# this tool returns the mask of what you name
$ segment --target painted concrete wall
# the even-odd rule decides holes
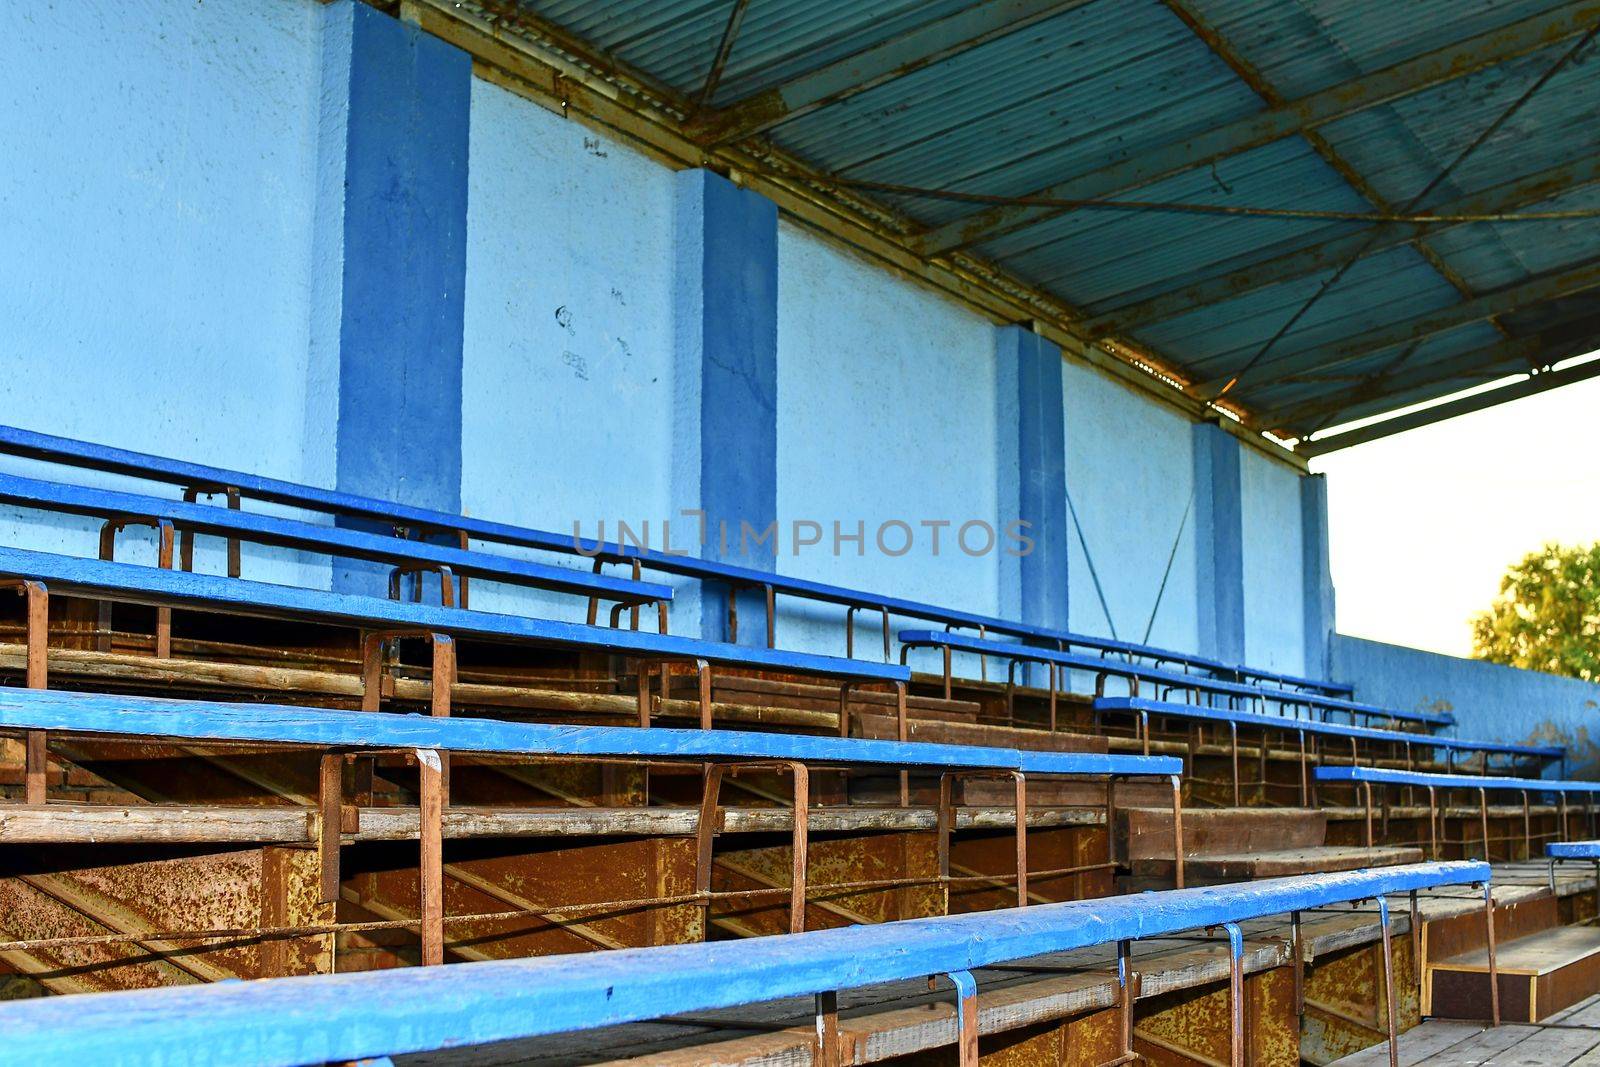
[[[659,522],[676,514],[671,465],[674,421],[672,172],[492,84],[477,79],[473,89],[469,176],[467,277],[462,412],[462,506],[472,516],[566,532],[577,522],[590,538],[604,519],[608,538],[616,538],[616,522],[651,523],[653,543],[660,544]],[[490,610],[522,610],[533,604],[557,617],[577,618],[581,603],[486,585],[475,605]],[[676,605],[674,622],[689,628],[683,605]],[[567,558],[566,564],[588,568],[587,560]]]
[[[1304,569],[1302,531],[1301,475],[1247,447],[1241,450],[1245,635],[1245,663],[1258,667],[1300,675],[1305,669],[1304,628]]]
[[[1567,744],[1574,776],[1593,778],[1600,776],[1600,735],[1593,727],[1600,715],[1600,685],[1336,634],[1332,646],[1333,676],[1354,683],[1359,698],[1396,707],[1450,711],[1457,717],[1457,735],[1511,741]]]
[[[97,1],[19,10],[0,70],[8,164],[0,172],[0,306],[20,372],[0,379],[13,421],[31,428],[325,485],[335,480],[342,311],[326,280],[343,267],[345,207],[329,148],[341,43],[330,36],[331,8],[310,0],[145,0],[131,5]],[[552,529],[650,522],[652,543],[687,501],[673,469],[692,404],[673,362],[679,303],[674,174],[619,144],[485,82],[471,83],[460,405],[439,420],[460,419],[460,506],[469,514]],[[999,531],[1010,519],[998,490],[1001,443],[1017,436],[999,415],[995,323],[786,222],[778,229],[777,488],[780,523],[818,522],[823,542],[795,552],[786,529],[780,571],[1001,615],[1001,560],[963,551],[955,531],[969,520]],[[1067,522],[1070,624],[1088,632],[1111,633],[1088,564],[1092,558],[1118,636],[1186,649],[1197,645],[1191,430],[1182,417],[1077,364],[1065,364],[1061,391],[1066,476],[1083,537]],[[1251,658],[1293,670],[1301,641],[1295,475],[1248,456]],[[842,652],[842,610],[787,604],[778,631],[784,646]],[[83,553],[94,550],[90,525],[0,515],[0,540]],[[251,549],[246,575],[313,585],[328,583],[326,561]],[[475,606],[577,617],[581,605],[477,585]],[[700,632],[693,596],[674,607],[675,632]],[[888,521],[906,523],[913,543],[902,555],[898,527],[881,549],[873,535]],[[868,543],[832,545],[833,523],[848,537],[860,526]],[[86,21],[117,48],[84,48]],[[217,569],[221,554],[203,546],[201,567]],[[673,540],[684,548],[693,534],[684,521]]]
[[[1193,483],[1189,424],[1181,415],[1148,401],[1089,368],[1068,361],[1063,374],[1067,485],[1083,537],[1072,531],[1072,555],[1068,564],[1070,621],[1075,631],[1104,636],[1114,633],[1124,639],[1141,640],[1148,626],[1152,644],[1188,651],[1196,650],[1195,526],[1191,506]],[[1107,605],[1103,608],[1088,565],[1091,555]],[[1157,598],[1170,557],[1172,566],[1163,592]]]
[[[308,482],[332,484],[336,394],[309,343],[322,6],[312,0],[209,0],[205,3],[87,1],[22,5],[12,11],[0,69],[0,145],[0,317],[7,368],[0,385],[7,420],[28,428]],[[0,542],[92,555],[96,541],[89,522],[30,519],[13,511],[0,514]],[[250,549],[245,558],[245,575],[306,584],[326,584],[327,565],[271,550]],[[126,558],[154,563],[154,546],[130,532]],[[202,539],[197,560],[203,570],[221,569],[221,550]],[[23,474],[41,469],[6,459],[2,469]]]
[[[999,611],[996,556],[971,557],[955,543],[959,525],[971,520],[997,523],[994,328],[987,320],[910,282],[902,280],[788,223],[779,223],[778,432],[778,513],[781,524],[808,519],[825,527],[824,545],[778,555],[778,571],[858,588],[892,590],[899,596],[990,613]],[[840,654],[844,648],[842,608],[790,605],[780,619],[780,640]],[[897,520],[910,526],[916,537],[905,555],[887,556],[873,542],[881,524]],[[861,555],[851,543],[833,553],[832,524],[837,520],[848,535],[863,523],[867,540]],[[935,554],[931,531],[922,522],[949,521]],[[898,550],[906,538],[896,529],[885,536],[889,549]],[[863,636],[869,650],[879,647],[871,619]],[[976,530],[968,544],[978,547]]]

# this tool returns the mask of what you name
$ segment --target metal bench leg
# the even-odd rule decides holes
[[[815,1010],[816,1036],[812,1060],[814,1067],[841,1067],[842,1057],[840,1042],[837,993],[832,991],[815,994]]]
[[[711,909],[711,890],[714,838],[717,831],[718,803],[724,768],[717,764],[707,764],[703,771],[701,804],[696,833],[696,893],[703,911],[702,928],[702,940],[706,939],[709,930]]]
[[[1393,949],[1392,943],[1390,914],[1386,897],[1378,896],[1377,901],[1379,910],[1383,960],[1383,973],[1386,1001],[1386,1025],[1388,1040],[1388,1051],[1390,1067],[1399,1067],[1398,1050],[1398,1010],[1397,993],[1394,986]]]
[[[771,584],[764,585],[765,595],[767,630],[767,648],[776,649],[776,611],[775,592]]]
[[[1121,1034],[1121,1055],[1101,1067],[1135,1062],[1140,1059],[1134,1048],[1134,1010],[1141,986],[1141,975],[1131,969],[1131,942],[1125,940],[1117,942],[1118,964],[1118,1004]]]
[[[1014,800],[1015,812],[1014,816],[1017,907],[1022,908],[1028,905],[1027,821],[1028,811],[1027,807],[1025,774],[1014,770],[1011,774],[1015,789]]]
[[[1294,911],[1290,917],[1290,949],[1293,971],[1293,993],[1296,1019],[1303,1019],[1305,1002],[1304,989],[1304,969],[1305,963],[1300,911]]]
[[[439,751],[419,748],[416,752],[420,786],[419,808],[420,884],[420,903],[422,962],[424,966],[442,965],[444,952],[444,919],[442,841],[442,821],[444,801],[444,770]]]
[[[26,630],[25,636],[26,648],[25,686],[30,689],[48,689],[48,590],[43,583],[30,580],[15,580],[7,583],[25,598]],[[25,761],[25,804],[44,805],[47,795],[47,733],[42,730],[29,730],[24,733]]]
[[[333,903],[338,901],[340,886],[340,837],[343,827],[343,756],[330,750],[322,755],[319,770],[317,842],[320,864],[320,902]]]
[[[1483,885],[1485,923],[1491,1002],[1492,1024],[1498,1028],[1501,1019],[1496,946],[1494,908],[1491,885],[1486,881]]]
[[[696,660],[700,722],[701,729],[710,730],[713,725],[712,702],[712,677],[709,663],[704,660]]]
[[[957,994],[957,1042],[959,1067],[979,1067],[979,1025],[976,984],[971,972],[963,970],[949,973],[946,977],[952,982]]]
[[[909,740],[907,683],[899,681],[895,683],[896,699],[897,738],[902,744]],[[909,807],[909,771],[902,769],[899,774],[900,807]]]
[[[1185,889],[1185,864],[1184,841],[1182,818],[1182,792],[1181,777],[1174,774],[1171,778],[1173,805],[1173,840],[1175,860],[1175,889]],[[1114,833],[1114,829],[1108,826],[1108,835]],[[1108,842],[1112,839],[1108,836]]]
[[[1229,939],[1230,968],[1229,987],[1230,1027],[1230,1067],[1245,1067],[1244,1000],[1245,992],[1243,962],[1243,944],[1242,931],[1238,924],[1230,922],[1223,925]]]
[[[953,774],[945,771],[940,778],[938,806],[936,814],[936,849],[939,884],[943,894],[942,912],[948,916],[950,910],[949,887],[952,839],[954,827]]]
[[[787,766],[791,772],[793,789],[792,820],[792,846],[790,920],[790,933],[804,932],[806,923],[806,907],[808,860],[809,776],[806,766],[797,762],[789,762]]]

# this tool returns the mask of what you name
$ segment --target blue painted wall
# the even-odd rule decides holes
[[[0,174],[0,345],[7,371],[0,378],[6,420],[33,429],[326,485],[333,479],[336,386],[318,378],[310,338],[323,7],[312,0],[209,0],[205,2],[26,4],[11,8],[0,70],[0,141],[5,145]],[[95,530],[87,521],[38,518],[10,510],[0,513],[0,542],[93,555]],[[274,581],[326,586],[326,560],[265,549],[247,549],[245,573]],[[130,531],[123,558],[154,562],[154,542]],[[222,547],[204,538],[196,555],[201,569],[222,570]],[[6,458],[0,470],[38,475],[49,468]],[[80,474],[84,482],[128,485],[128,481]]]
[[[1080,363],[1038,364],[1039,383],[1059,372],[1062,485],[1071,491],[1083,537],[1050,493],[1021,494],[1021,444],[1053,434],[1048,406],[1029,409],[1001,357],[1001,337],[1021,335],[800,227],[725,182],[700,180],[699,201],[727,200],[710,221],[761,218],[730,257],[715,226],[685,220],[683,190],[695,182],[555,113],[466,75],[461,55],[352,0],[150,0],[135,6],[90,4],[113,49],[85,49],[80,10],[25,7],[14,22],[15,61],[0,68],[20,164],[0,170],[6,344],[39,369],[0,380],[18,422],[36,428],[446,507],[557,530],[625,519],[659,545],[662,523],[701,503],[823,525],[823,544],[777,555],[778,570],[994,614],[1026,613],[1021,564],[996,552],[969,555],[954,532],[972,520],[998,530],[1028,509],[1047,516],[1050,575],[1065,557],[1067,620],[1078,630],[1110,632],[1088,564],[1092,560],[1119,636],[1141,638],[1172,560],[1149,640],[1184,649],[1200,647],[1199,520],[1191,426],[1180,416]],[[1301,545],[1280,516],[1299,507],[1298,479],[1258,457],[1245,457],[1240,478],[1238,566],[1249,600],[1249,651],[1290,664],[1275,640],[1303,623]],[[786,604],[778,633],[786,646],[843,651],[843,611]],[[88,525],[0,518],[6,541],[92,552]],[[256,550],[245,558],[249,575],[326,586],[327,562]],[[581,618],[583,605],[476,584],[476,606]],[[902,556],[847,540],[897,520],[913,527],[913,547]],[[702,631],[696,598],[688,589],[673,610],[677,632]],[[704,389],[706,338],[727,355],[725,376]],[[741,612],[747,638],[759,635],[760,612]],[[772,358],[741,364],[758,336]],[[1029,467],[1055,479],[1047,446]],[[948,522],[935,555],[928,523]],[[201,566],[217,570],[221,554],[204,547]]]
[[[1240,461],[1243,544],[1242,558],[1244,633],[1243,661],[1254,666],[1301,675],[1305,665],[1304,574],[1304,549],[1299,474],[1249,448],[1241,448]]]
[[[1104,636],[1116,635],[1137,640],[1148,630],[1153,644],[1188,651],[1197,650],[1196,547],[1190,424],[1180,414],[1150,401],[1085,365],[1069,362],[1063,366],[1063,399],[1066,448],[1066,478],[1078,523],[1069,532],[1070,619],[1073,630]]]
[[[1334,676],[1354,683],[1361,698],[1403,708],[1446,710],[1456,715],[1458,736],[1568,745],[1574,775],[1590,778],[1600,776],[1600,735],[1594,728],[1600,717],[1600,685],[1336,634],[1331,645]]]
[[[855,587],[892,589],[906,598],[956,604],[991,615],[999,610],[999,569],[995,556],[970,557],[955,541],[960,525],[971,520],[998,521],[995,329],[986,319],[793,225],[779,224],[778,388],[778,497],[780,522],[813,521],[824,527],[823,544],[778,556],[779,571]],[[779,639],[838,654],[844,650],[843,608],[787,603],[781,615]],[[903,555],[885,555],[873,542],[880,526],[904,521],[916,537]],[[867,543],[859,554],[854,543],[831,544],[835,520],[847,536],[864,527]],[[878,651],[882,641],[869,618],[859,636],[867,653]],[[899,550],[904,539],[896,526],[885,535],[890,551]],[[937,552],[927,523],[945,522]]]
[[[612,539],[620,519],[637,531],[650,520],[653,541],[682,504],[673,483],[674,422],[679,407],[674,354],[674,173],[488,81],[474,80],[472,93],[462,420],[462,505],[468,514],[565,532],[577,524],[591,538],[603,520]],[[536,611],[547,616],[581,620],[585,606],[570,597],[542,596],[479,582],[473,589],[473,605],[496,611]],[[698,632],[698,613],[681,599],[672,609],[675,630]],[[587,568],[587,561],[549,557],[545,560]]]

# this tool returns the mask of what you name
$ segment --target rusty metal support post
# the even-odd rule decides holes
[[[1117,1062],[1128,1063],[1134,1062],[1138,1059],[1134,1047],[1134,1031],[1135,1027],[1134,1012],[1141,982],[1139,974],[1131,969],[1131,941],[1124,940],[1117,942],[1118,980],[1119,984],[1118,1003],[1120,1022],[1121,1054]]]
[[[442,965],[444,952],[444,912],[443,889],[442,830],[444,796],[444,772],[440,751],[419,748],[416,752],[420,784],[419,809],[420,883],[419,890],[421,929],[422,962],[424,966]]]
[[[712,729],[713,725],[712,702],[712,677],[709,663],[704,660],[696,660],[696,667],[698,686],[698,692],[700,727],[706,730]]]
[[[979,1067],[979,1025],[976,984],[971,972],[963,970],[951,972],[946,976],[954,986],[957,994],[957,1042],[959,1067]]]
[[[1056,733],[1058,722],[1058,665],[1052,660],[1048,665],[1048,678],[1050,690],[1049,701],[1049,729],[1051,733]]]
[[[640,659],[636,666],[638,726],[642,728],[649,728],[651,724],[650,667],[647,661]]]
[[[1486,881],[1483,885],[1485,922],[1491,1005],[1492,1024],[1498,1028],[1501,1018],[1495,928],[1494,906],[1491,884]]]
[[[323,903],[336,903],[339,897],[340,883],[340,852],[343,817],[343,756],[330,750],[321,756],[319,768],[317,844],[319,853],[320,891],[319,900]]]
[[[909,740],[907,683],[903,681],[895,682],[896,702],[897,739],[903,743]],[[902,808],[909,806],[909,772],[903,768],[899,773],[899,784],[900,804]]]
[[[943,895],[942,910],[944,914],[949,915],[949,885],[952,838],[954,827],[953,774],[945,771],[940,778],[938,804],[936,815],[936,858],[940,889]]]
[[[808,870],[809,776],[807,768],[801,763],[792,761],[787,764],[791,772],[793,786],[790,933],[799,933],[805,930]]]
[[[1245,996],[1242,931],[1238,924],[1230,922],[1222,924],[1229,940],[1230,971],[1229,976],[1230,1038],[1230,1067],[1245,1067],[1246,1055],[1244,1026]]]
[[[1413,888],[1408,895],[1410,936],[1413,960],[1413,969],[1420,1005],[1423,983],[1422,941],[1421,928],[1422,922],[1420,913],[1418,891]]]
[[[1373,803],[1371,782],[1362,782],[1362,792],[1364,808],[1364,843],[1367,848],[1374,848]]]
[[[28,689],[48,689],[48,589],[43,583],[31,580],[18,580],[12,583],[17,592],[25,598],[26,629],[25,633],[26,651],[25,684]],[[24,801],[30,805],[44,805],[47,799],[47,733],[42,730],[29,730],[24,733]]]
[[[1383,974],[1386,1002],[1386,1027],[1388,1039],[1388,1054],[1390,1067],[1399,1067],[1398,1050],[1398,1001],[1394,983],[1393,951],[1390,914],[1386,897],[1378,896],[1377,901],[1379,910],[1383,960]]]
[[[696,831],[696,893],[703,911],[702,939],[710,927],[712,869],[714,838],[718,830],[718,800],[724,767],[717,764],[707,764],[703,769],[701,806]]]
[[[1173,841],[1175,861],[1175,888],[1182,890],[1185,886],[1185,856],[1182,817],[1182,796],[1181,777],[1174,774],[1171,778],[1173,805]],[[1114,833],[1114,828],[1108,826],[1108,853],[1110,836]]]
[[[1231,755],[1233,786],[1233,807],[1241,807],[1241,794],[1238,735],[1237,724],[1230,721],[1229,725],[1231,740]]]
[[[840,1042],[837,993],[832,991],[815,994],[815,1045],[812,1058],[813,1067],[842,1067],[842,1053]]]
[[[1300,774],[1299,785],[1300,804],[1303,808],[1309,805],[1309,765],[1306,733],[1303,729],[1299,731],[1299,770]]]
[[[943,695],[944,701],[950,701],[952,697],[952,653],[950,647],[947,643],[942,649]]]
[[[1020,771],[1011,771],[1011,776],[1014,783],[1015,829],[1016,905],[1019,909],[1028,905],[1027,815],[1026,776]]]
[[[1438,816],[1437,791],[1435,786],[1429,785],[1427,789],[1429,800],[1429,823],[1430,859],[1436,861],[1441,858],[1438,837]]]
[[[1490,844],[1489,821],[1486,789],[1480,787],[1480,815],[1482,838],[1484,851],[1483,862],[1490,862]]]
[[[1304,1016],[1305,998],[1304,992],[1305,982],[1305,965],[1301,913],[1296,911],[1290,914],[1290,949],[1293,972],[1293,993],[1296,1019],[1300,1019]]]

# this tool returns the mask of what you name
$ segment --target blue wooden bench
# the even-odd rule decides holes
[[[1403,748],[1409,761],[1415,751],[1446,752],[1446,770],[1453,773],[1456,753],[1479,752],[1486,757],[1496,755],[1560,764],[1559,777],[1565,777],[1566,748],[1559,746],[1541,746],[1454,738],[1404,731],[1388,730],[1246,711],[1240,709],[1155,700],[1139,697],[1099,697],[1092,703],[1097,716],[1126,713],[1136,718],[1136,738],[1142,740],[1147,755],[1150,748],[1149,720],[1151,715],[1227,724],[1232,758],[1235,807],[1240,803],[1239,726],[1262,730],[1264,736],[1274,732],[1298,735],[1300,755],[1300,804],[1313,804],[1307,770],[1318,755],[1308,748],[1308,738],[1341,738],[1349,741],[1351,763],[1360,763],[1357,742],[1364,741]]]
[[[343,823],[342,753],[415,752],[420,767],[424,956],[434,962],[443,961],[442,818],[448,795],[443,753],[628,762],[634,766],[662,761],[706,763],[698,829],[698,891],[709,901],[713,838],[718,824],[719,792],[724,772],[741,768],[782,769],[793,777],[791,928],[802,928],[807,890],[806,863],[810,770],[815,767],[891,766],[937,772],[942,776],[938,817],[940,879],[949,878],[949,840],[954,827],[953,780],[963,776],[1005,776],[1015,783],[1016,882],[1018,907],[1028,904],[1026,779],[1031,775],[1104,778],[1165,777],[1172,787],[1174,847],[1182,879],[1181,761],[1176,758],[1030,751],[986,747],[752,732],[543,725],[440,716],[396,715],[263,704],[241,704],[29,689],[0,689],[0,727],[43,738],[51,733],[209,742],[252,742],[311,747],[323,753],[318,800],[324,900],[337,899],[339,828]],[[1113,787],[1107,784],[1107,833],[1115,819]]]
[[[1431,728],[1452,725],[1455,719],[1447,713],[1411,711],[1391,709],[1325,695],[1236,682],[1214,677],[1165,670],[1136,662],[1058,651],[950,631],[906,630],[900,632],[901,661],[906,663],[909,651],[922,647],[940,650],[946,697],[950,695],[953,682],[951,653],[962,652],[1005,660],[1009,666],[1007,691],[1009,701],[1014,682],[1014,671],[1017,664],[1037,663],[1049,666],[1050,714],[1054,728],[1055,696],[1060,675],[1073,670],[1094,674],[1096,697],[1104,695],[1106,678],[1125,678],[1135,697],[1140,683],[1152,684],[1161,694],[1177,691],[1205,697],[1249,702],[1261,706],[1272,704],[1287,710],[1302,710],[1324,716],[1338,711],[1354,721],[1357,717],[1389,723],[1414,722]]]
[[[1546,843],[1546,853],[1549,869],[1549,886],[1553,894],[1556,890],[1556,868],[1558,863],[1569,861],[1586,861],[1594,863],[1596,883],[1595,889],[1597,904],[1600,904],[1600,840],[1586,840],[1588,841],[1554,842]]]
[[[0,1007],[0,1064],[33,1067],[42,1063],[114,1063],[124,1067],[289,1067],[482,1045],[793,998],[815,998],[815,1063],[838,1062],[837,993],[873,985],[945,976],[957,991],[956,1040],[962,1067],[978,1065],[977,983],[972,972],[1048,954],[1116,944],[1124,1041],[1131,1035],[1135,985],[1129,964],[1132,941],[1218,927],[1228,936],[1231,1060],[1244,1062],[1244,978],[1242,921],[1289,914],[1296,972],[1301,966],[1300,913],[1368,898],[1377,900],[1385,967],[1391,1049],[1398,1040],[1389,896],[1416,897],[1417,893],[1443,887],[1483,885],[1488,919],[1490,867],[1480,862],[1423,864],[942,917],[734,941],[478,963],[13,1001]],[[1496,980],[1491,926],[1491,987]]]
[[[479,578],[517,586],[594,597],[623,605],[660,604],[661,632],[665,632],[666,604],[672,597],[671,587],[463,549],[269,515],[164,499],[143,495],[0,474],[0,502],[54,513],[78,515],[110,520],[102,535],[102,558],[111,560],[114,532],[128,525],[144,525],[158,529],[162,565],[172,567],[174,534],[201,533],[241,541],[390,565],[392,597],[399,598],[398,578],[404,573],[430,571],[439,574],[444,606],[469,606],[465,583],[456,597],[454,579]],[[181,561],[182,570],[192,570],[190,558]],[[238,568],[230,564],[230,576],[239,577]]]
[[[676,660],[806,674],[851,681],[888,683],[903,688],[910,675],[904,667],[797,652],[726,644],[670,635],[599,627],[295,587],[20,549],[0,547],[0,576],[35,583],[55,592],[120,602],[344,626],[382,633],[393,631],[499,643],[594,650],[649,660]],[[704,708],[709,710],[709,673],[702,666]]]
[[[1524,840],[1527,856],[1532,856],[1530,797],[1553,794],[1559,803],[1557,837],[1565,838],[1569,820],[1568,797],[1579,797],[1583,799],[1585,818],[1592,834],[1595,829],[1595,796],[1600,793],[1600,782],[1561,779],[1523,778],[1506,776],[1447,774],[1354,766],[1324,767],[1315,769],[1318,782],[1349,783],[1359,790],[1364,805],[1367,843],[1371,845],[1374,839],[1373,786],[1427,790],[1431,855],[1438,856],[1437,823],[1440,817],[1439,792],[1455,790],[1471,791],[1478,794],[1482,845],[1488,857],[1490,844],[1488,794],[1492,792],[1508,792],[1521,795],[1524,821]]]
[[[1086,648],[1127,659],[1176,664],[1227,679],[1270,684],[1330,695],[1350,695],[1349,685],[1255,668],[1136,643],[1073,633],[708,560],[654,551],[614,542],[584,546],[596,569],[607,564],[629,566],[637,579],[642,568],[721,584],[734,591],[759,591],[766,596],[767,647],[776,647],[775,596],[779,594],[845,607],[846,656],[854,656],[855,613],[865,611],[881,615],[884,660],[890,659],[891,614],[948,626],[1011,636],[1060,650]],[[579,552],[571,535],[522,527],[401,504],[0,425],[0,453],[182,486],[186,499],[223,494],[235,508],[243,498],[390,525],[407,534],[442,534],[459,538],[463,549],[469,539],[567,554]],[[730,640],[737,641],[737,596],[728,596]]]

